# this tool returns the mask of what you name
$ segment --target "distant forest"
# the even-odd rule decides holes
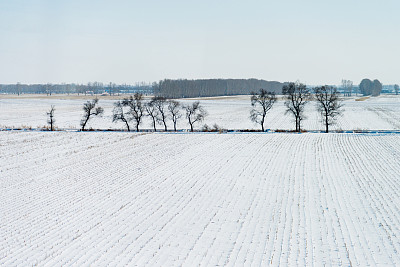
[[[188,80],[184,79],[176,80],[165,79],[153,85],[155,95],[170,98],[206,97],[215,96],[242,95],[249,95],[252,91],[257,91],[262,88],[267,91],[274,92],[278,94],[282,94],[282,87],[286,84],[278,82],[253,79],[210,79]]]
[[[113,83],[107,84],[96,82],[85,84],[23,84],[19,83],[15,84],[0,84],[0,93],[15,94],[45,94],[49,95],[56,94],[74,94],[95,95],[105,93],[112,95],[123,94],[141,93],[145,95],[156,94],[154,95],[170,98],[204,97],[213,96],[240,95],[247,95],[262,88],[263,89],[280,94],[284,83],[253,79],[217,79],[185,80],[187,79],[177,80],[166,79],[156,83],[150,84],[142,83],[134,85],[129,85],[125,84],[119,85]]]

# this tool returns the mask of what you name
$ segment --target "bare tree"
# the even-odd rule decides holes
[[[296,131],[299,132],[301,131],[301,122],[305,119],[304,112],[305,105],[308,103],[311,98],[310,90],[304,84],[300,83],[294,83],[292,82],[287,85],[283,86],[282,91],[285,96],[286,100],[284,104],[285,104],[286,108],[286,113],[291,113],[295,117]]]
[[[87,101],[83,106],[84,114],[80,124],[82,127],[82,131],[84,131],[87,123],[92,116],[95,116],[102,115],[104,111],[103,108],[99,107],[98,104],[98,99],[96,98],[91,101]]]
[[[344,96],[350,96],[352,95],[353,83],[352,81],[348,80],[342,79],[342,87],[344,92]]]
[[[250,112],[250,119],[254,122],[260,124],[263,132],[264,132],[264,125],[265,119],[267,112],[271,109],[273,105],[276,101],[276,97],[275,93],[271,92],[267,92],[266,90],[262,89],[261,88],[258,94],[253,92],[251,94],[251,104],[253,108]],[[257,107],[260,106],[260,108]]]
[[[395,94],[398,95],[399,89],[399,85],[397,84],[394,85]]]
[[[173,100],[169,100],[168,103],[168,111],[170,112],[171,116],[174,126],[174,131],[176,131],[176,125],[178,120],[182,117],[181,111],[181,104],[177,101]]]
[[[164,97],[158,96],[154,96],[151,101],[156,108],[158,112],[159,116],[157,116],[157,119],[159,123],[164,125],[164,130],[167,131],[167,126],[166,122],[168,114],[167,113],[167,107],[166,109],[167,103],[167,99]]]
[[[51,109],[46,113],[48,117],[47,123],[50,125],[50,130],[53,131],[54,131],[54,125],[55,121],[54,117],[55,107],[54,105],[51,105]]]
[[[129,106],[130,110],[129,113],[132,117],[132,118],[135,122],[136,131],[138,132],[139,130],[139,126],[142,121],[142,119],[144,115],[145,109],[145,105],[143,102],[143,94],[139,93],[135,93],[133,98],[131,95],[130,98],[125,98],[122,103],[125,106]]]
[[[158,110],[153,101],[149,101],[145,106],[146,111],[148,116],[150,116],[152,120],[152,123],[154,131],[157,131],[156,127],[156,123],[159,119],[159,114]]]
[[[113,122],[122,121],[126,125],[128,132],[130,131],[129,122],[130,119],[128,115],[130,113],[126,114],[124,111],[124,106],[127,106],[123,104],[125,100],[121,101],[118,101],[114,103],[113,116]]]
[[[194,123],[203,121],[207,113],[202,106],[201,106],[199,101],[196,101],[189,105],[184,106],[184,108],[186,112],[186,117],[188,120],[190,127],[191,132],[193,132],[193,127]]]
[[[323,118],[323,121],[325,125],[325,132],[328,133],[329,131],[329,126],[335,123],[337,116],[341,114],[342,102],[339,96],[338,90],[334,87],[325,85],[325,86],[318,87],[314,88],[315,97],[317,102],[317,106],[318,110]]]

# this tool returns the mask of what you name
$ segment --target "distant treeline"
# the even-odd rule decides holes
[[[252,91],[257,91],[262,88],[265,90],[278,94],[282,94],[282,87],[287,83],[282,83],[274,81],[269,81],[254,79],[210,79],[188,80],[187,79],[175,80],[165,79],[153,85],[155,95],[170,98],[206,97],[215,96],[242,95],[249,95]]]
[[[122,94],[127,93],[131,94],[136,93],[141,93],[145,95],[153,94],[153,87],[149,84],[143,83],[139,83],[135,85],[131,85],[125,84],[120,85],[113,83],[105,84],[98,82],[92,82],[94,83],[82,84],[77,84],[73,83],[69,84],[49,84],[51,83],[43,84],[23,84],[19,83],[15,84],[0,84],[0,93],[15,94],[19,95],[22,94],[45,94],[49,95],[56,94],[76,94],[93,95],[105,93],[112,95]]]
[[[24,84],[20,83],[14,84],[0,84],[0,94],[45,94],[49,95],[56,94],[70,94],[97,95],[105,93],[112,95],[140,93],[144,95],[153,95],[169,98],[209,97],[216,96],[243,95],[249,95],[253,92],[263,89],[281,96],[283,86],[289,84],[275,81],[269,81],[254,79],[203,79],[193,80],[181,79],[177,80],[165,79],[158,82],[150,83],[141,82],[134,85],[109,83],[105,84],[98,82],[90,82],[86,84],[69,83],[55,84]],[[364,95],[371,95],[376,96],[381,93],[399,93],[399,87],[397,84],[393,85],[383,85],[377,80],[372,81],[365,78],[359,86],[353,85],[353,82],[348,80],[342,80],[342,84],[337,86],[338,92],[343,93],[344,96],[352,96],[353,93],[360,93]]]

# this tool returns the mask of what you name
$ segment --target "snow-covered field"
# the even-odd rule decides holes
[[[400,266],[400,134],[293,134],[187,133],[49,132],[18,132],[0,132],[0,266],[106,266],[138,265],[159,266],[235,265],[274,266]],[[358,121],[360,127],[394,128],[397,106],[365,102],[353,108],[368,114],[349,114],[342,127]],[[58,103],[59,123],[67,126],[79,120],[78,103],[71,105]],[[239,118],[220,111],[210,101],[207,106],[215,121],[221,116],[231,116],[224,126],[247,125],[246,114]],[[32,119],[23,116],[24,123],[40,124],[38,106],[47,107],[50,103],[39,102],[30,106],[35,115]],[[3,124],[18,122],[7,113],[0,115]],[[233,102],[229,110],[241,111],[249,107]],[[275,124],[282,128],[289,125],[289,120],[285,118]],[[10,106],[19,104],[3,103],[0,114]]]
[[[73,99],[36,98],[20,99],[8,99],[4,97],[0,102],[0,128],[25,127],[39,128],[46,125],[46,113],[53,104],[56,109],[55,117],[57,126],[61,128],[72,128],[79,129],[80,120],[83,113],[82,107],[85,100]],[[336,125],[331,129],[342,130],[400,130],[400,96],[383,96],[372,98],[362,101],[355,101],[355,97],[344,101],[344,107],[343,116],[339,118]],[[205,107],[209,114],[204,122],[209,126],[216,124],[225,129],[259,129],[259,126],[250,121],[249,117],[250,105],[250,98],[246,96],[199,100]],[[282,101],[278,101],[268,115],[266,121],[266,129],[281,129],[290,130],[294,129],[293,119],[289,114],[285,116],[285,109]],[[102,100],[98,101],[105,111],[103,118],[95,118],[89,122],[88,126],[97,129],[124,129],[123,123],[112,123],[112,112],[114,100]],[[305,120],[302,128],[306,130],[325,130],[320,117],[315,108],[315,103],[309,103],[306,112],[307,119]],[[189,129],[188,123],[183,117],[178,123],[178,129]],[[147,118],[141,128],[151,128],[150,122]],[[181,100],[182,103],[188,103],[194,100]],[[199,124],[196,128],[201,128],[203,124]],[[171,121],[168,127],[172,128]],[[163,128],[160,124],[159,129]]]

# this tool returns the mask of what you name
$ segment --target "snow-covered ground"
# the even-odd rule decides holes
[[[71,128],[80,129],[79,125],[82,114],[82,107],[85,100],[44,98],[40,99],[12,99],[2,98],[0,102],[0,128],[25,127],[39,128],[45,126],[47,120],[46,113],[53,104],[56,109],[55,116],[57,126],[61,128]],[[362,101],[355,101],[355,97],[344,101],[344,107],[343,116],[339,118],[336,125],[331,129],[342,130],[400,130],[400,96],[383,96],[372,98]],[[249,97],[242,96],[216,99],[206,99],[200,100],[205,107],[209,114],[203,124],[199,124],[196,128],[201,128],[204,123],[210,126],[216,124],[223,128],[230,129],[259,129],[259,126],[250,121],[249,112],[251,108]],[[278,101],[268,115],[266,121],[266,129],[282,129],[289,130],[294,129],[293,119],[289,114],[285,115],[285,108],[282,101]],[[97,129],[123,129],[125,124],[112,122],[112,112],[114,100],[99,100],[100,105],[106,110],[103,118],[95,118],[89,122],[88,126]],[[315,103],[311,102],[307,107],[306,114],[307,118],[304,123],[302,128],[306,130],[325,130],[320,117],[316,110]],[[178,123],[178,129],[189,129],[188,123],[183,117]],[[141,128],[151,128],[150,120],[146,118]],[[182,103],[189,103],[195,100],[181,100]],[[171,130],[172,123],[168,122]],[[159,129],[164,128],[159,124]]]
[[[0,132],[0,266],[102,266],[145,265],[152,266],[243,265],[266,266],[394,266],[400,263],[400,134],[331,134],[193,133],[170,133],[66,132],[11,132]],[[398,106],[374,101],[347,105],[347,110],[356,109],[359,113],[349,114],[342,127],[347,127],[358,121],[358,127],[395,128],[394,113]],[[207,107],[215,120],[229,117],[224,126],[251,125],[244,114],[237,118],[233,114],[225,113],[213,102],[208,102]],[[59,122],[66,126],[79,120],[79,103],[61,105],[61,101],[57,104]],[[39,124],[40,116],[51,103],[37,101],[37,105],[29,105],[35,115],[32,120],[25,112],[24,123]],[[2,124],[19,122],[8,113],[5,120],[3,111],[22,103],[2,103],[1,113]],[[223,104],[238,115],[248,108],[247,102]],[[290,125],[286,117],[276,124],[279,129]]]

